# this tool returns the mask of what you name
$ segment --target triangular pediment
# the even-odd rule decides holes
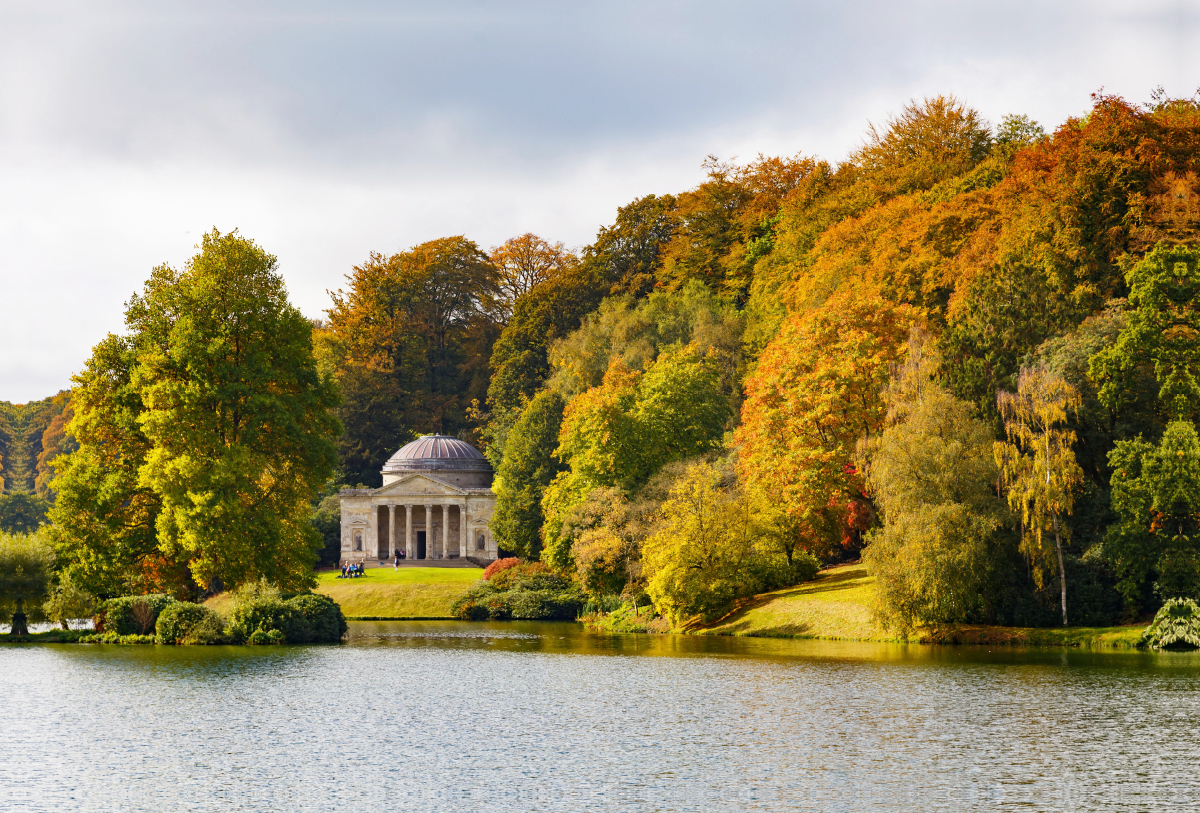
[[[424,495],[433,496],[466,496],[468,492],[464,489],[450,484],[420,472],[407,475],[396,481],[380,488],[375,491],[376,496]]]

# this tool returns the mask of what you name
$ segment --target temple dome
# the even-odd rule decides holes
[[[453,437],[435,434],[421,437],[403,446],[386,462],[382,470],[383,474],[397,474],[410,471],[432,471],[491,472],[491,466],[485,457],[472,445]]]

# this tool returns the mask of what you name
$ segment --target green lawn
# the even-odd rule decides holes
[[[454,583],[472,583],[482,578],[483,570],[478,568],[403,567],[396,570],[391,566],[381,568],[377,566],[367,566],[364,576],[354,579],[339,579],[340,570],[320,571],[317,575],[319,585],[329,584],[342,585],[349,583],[358,584],[431,584]]]
[[[756,596],[747,604],[714,623],[690,631],[697,634],[896,641],[895,635],[878,628],[872,619],[871,606],[874,594],[874,579],[861,563],[824,569],[813,582]],[[952,628],[922,629],[913,638],[924,643],[944,643],[1112,648],[1130,648],[1136,645],[1144,627],[1139,625],[1103,628],[1015,628],[978,625],[966,625]]]
[[[479,568],[415,568],[367,567],[365,576],[354,579],[338,579],[339,571],[327,571],[318,574],[317,592],[327,595],[338,602],[347,618],[439,618],[450,617],[452,604],[482,577],[483,570]]]

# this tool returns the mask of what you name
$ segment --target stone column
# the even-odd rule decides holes
[[[459,552],[460,558],[465,558],[469,552],[467,521],[466,509],[468,504],[464,501],[459,504],[459,530],[458,534]]]
[[[432,517],[432,504],[425,504],[425,522],[427,539],[426,554],[426,558],[432,559],[434,550],[434,531]]]
[[[410,559],[414,558],[414,553],[412,535],[411,529],[412,525],[412,505],[407,503],[404,507],[406,516],[405,521],[405,550],[406,558]]]
[[[448,508],[446,504],[440,504],[439,506],[441,517],[441,558],[445,560],[449,558],[449,551],[448,547],[449,537]]]
[[[389,512],[389,535],[389,547],[385,554],[382,558],[390,558],[396,549],[397,536],[396,531],[396,507],[393,503],[388,506]]]

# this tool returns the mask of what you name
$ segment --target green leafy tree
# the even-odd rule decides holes
[[[81,449],[67,457],[53,517],[61,550],[87,574],[97,560],[118,571],[158,567],[155,578],[178,590],[191,589],[181,576],[196,585],[237,585],[262,578],[293,588],[309,584],[319,538],[308,522],[310,499],[331,474],[337,459],[332,441],[341,427],[329,411],[338,404],[335,383],[317,373],[312,346],[312,325],[288,301],[275,258],[236,232],[222,235],[214,230],[204,236],[199,252],[181,271],[163,265],[155,269],[142,294],[133,296],[126,310],[127,338],[109,337],[77,381],[81,389],[71,427]],[[131,448],[128,461],[120,461],[118,482],[80,483],[98,474],[114,450],[102,448],[106,439]],[[112,542],[101,533],[109,522],[139,531],[135,549],[113,561]],[[156,551],[145,550],[151,533]]]
[[[500,546],[526,559],[537,559],[541,554],[542,500],[546,488],[563,467],[555,456],[565,403],[561,396],[550,390],[543,390],[526,406],[510,433],[493,488],[496,495],[496,504],[491,527]]]
[[[1063,543],[1070,529],[1063,518],[1072,513],[1076,492],[1083,482],[1083,473],[1074,454],[1075,432],[1067,427],[1069,416],[1078,412],[1081,402],[1079,392],[1062,378],[1043,369],[1027,368],[1021,371],[1016,394],[1000,392],[997,399],[999,411],[1004,420],[1007,441],[995,443],[995,457],[1010,505],[1022,518],[1022,551],[1033,562],[1035,579],[1040,587],[1048,570],[1058,572],[1063,626],[1068,624],[1066,575],[1063,555]],[[1054,542],[1053,552],[1049,547],[1046,532],[1050,532]],[[1056,569],[1051,557],[1057,555]]]
[[[59,575],[58,581],[43,606],[44,615],[52,622],[59,623],[64,630],[68,630],[70,621],[92,617],[96,604],[95,597],[75,583],[69,571],[65,571]]]
[[[636,491],[657,471],[672,461],[703,455],[720,447],[729,413],[715,359],[689,346],[668,348],[643,373],[626,367],[619,357],[612,361],[602,383],[572,400],[564,415],[556,456],[570,467],[556,476],[543,496],[543,559],[556,568],[570,567],[571,538],[562,531],[571,510],[597,487],[618,487],[627,492]]]
[[[0,532],[0,614],[10,619],[12,635],[28,635],[27,621],[38,621],[41,616],[41,605],[47,594],[52,578],[56,560],[53,547],[43,533],[19,534]]]
[[[1151,366],[1159,385],[1159,401],[1173,419],[1194,421],[1200,418],[1200,249],[1159,244],[1126,275],[1130,289],[1128,322],[1114,344],[1096,354],[1091,361],[1091,376],[1102,383],[1098,396],[1105,405],[1119,413],[1142,393],[1136,378],[1140,370]]]
[[[939,363],[928,342],[915,335],[910,341],[909,357],[888,389],[889,425],[866,445],[868,485],[881,514],[882,525],[871,532],[863,558],[877,581],[875,614],[888,626],[906,632],[923,623],[960,623],[979,619],[987,609],[989,575],[1008,512],[993,491],[997,470],[993,457],[993,434],[990,426],[973,415],[973,409],[938,385],[935,376]]]
[[[101,597],[172,590],[191,581],[184,563],[168,560],[159,549],[155,525],[161,506],[161,496],[149,487],[139,483],[139,472],[150,446],[139,420],[145,410],[141,395],[130,375],[137,363],[138,333],[124,336],[110,335],[96,345],[82,372],[74,376],[73,404],[75,413],[68,429],[80,445],[74,452],[60,456],[54,461],[56,499],[50,513],[52,535],[79,586]]]
[[[1141,439],[1117,442],[1109,457],[1113,470],[1111,490],[1113,508],[1119,519],[1109,529],[1104,551],[1121,578],[1118,588],[1134,608],[1145,598],[1142,591],[1149,582],[1161,598],[1200,598],[1200,441],[1195,426],[1185,420],[1170,423],[1159,445],[1155,446]]]

